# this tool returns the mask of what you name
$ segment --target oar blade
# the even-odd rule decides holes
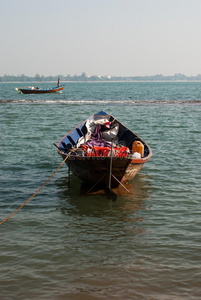
[[[105,192],[106,192],[107,195],[110,200],[115,201],[117,200],[117,195],[112,189],[108,188],[107,188]]]

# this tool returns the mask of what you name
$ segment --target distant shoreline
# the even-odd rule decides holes
[[[188,83],[193,82],[191,83],[201,82],[201,78],[200,80],[109,80],[93,81],[77,81],[79,80],[71,81],[61,81],[61,85],[64,83],[147,83],[169,83]],[[40,81],[42,82],[36,81],[0,81],[0,84],[6,84],[4,83],[12,84],[10,83],[21,84],[27,84],[31,85],[31,83],[43,84],[48,83],[53,83],[58,84],[54,81]]]
[[[27,76],[23,74],[15,76],[16,75],[6,75],[0,76],[0,82],[6,83],[10,82],[19,83],[27,83],[25,82],[36,83],[54,82],[57,84],[59,78],[61,82],[65,83],[76,82],[87,82],[91,83],[98,82],[139,82],[195,82],[201,82],[201,73],[194,76],[187,76],[181,73],[177,73],[173,75],[165,76],[161,74],[152,75],[148,76],[149,75],[139,76],[115,76],[109,75],[105,76],[99,75],[88,75],[84,72],[80,75],[75,75],[73,76],[69,75],[63,76],[65,75],[59,75],[53,76],[51,75],[47,76],[36,74],[36,76]]]

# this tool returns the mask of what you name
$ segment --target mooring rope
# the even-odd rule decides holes
[[[6,221],[16,213],[23,207],[38,193],[49,181],[56,173],[64,163],[70,155],[70,153],[69,153],[60,165],[52,174],[46,181],[32,196],[24,203],[15,211],[10,215],[2,221],[1,220],[0,225],[4,223]]]

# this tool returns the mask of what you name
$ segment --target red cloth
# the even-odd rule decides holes
[[[91,147],[84,145],[80,146],[85,149],[85,155],[89,157],[93,156],[97,156],[106,157],[110,156],[111,147],[101,147],[99,146]],[[126,157],[128,154],[130,152],[128,147],[114,147],[113,150],[113,157]]]

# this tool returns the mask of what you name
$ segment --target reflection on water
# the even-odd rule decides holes
[[[59,178],[56,182],[60,204],[60,209],[61,213],[69,217],[79,216],[81,218],[76,218],[76,222],[78,222],[80,227],[82,223],[82,228],[92,225],[94,231],[111,231],[116,230],[120,236],[138,235],[144,233],[144,228],[140,225],[144,222],[144,218],[142,212],[140,211],[150,209],[150,205],[148,201],[150,194],[150,189],[148,177],[142,174],[138,174],[130,184],[133,190],[132,194],[118,196],[117,201],[114,202],[110,200],[104,195],[95,195],[87,196],[80,195],[80,187],[81,181],[75,177],[72,176],[71,181],[69,186],[68,178],[66,177]],[[95,222],[96,227],[93,226]],[[96,226],[98,222],[99,226]]]
[[[101,210],[102,204],[112,203],[107,197],[107,196],[100,191],[100,194],[83,195],[81,189],[81,181],[74,176],[71,177],[70,183],[67,176],[57,179],[55,182],[57,186],[58,194],[61,201],[65,200],[66,207],[68,211],[68,203],[70,208],[76,207],[75,212],[80,211],[80,215],[84,211],[86,214],[86,204],[94,203],[99,203]],[[147,200],[151,193],[150,188],[150,181],[148,181],[148,175],[138,174],[133,180],[126,185],[126,187],[129,192],[126,191],[123,187],[119,186],[120,190],[114,192],[119,192],[117,202],[112,204],[117,207],[123,210],[135,211],[144,207],[145,205],[145,200]]]

